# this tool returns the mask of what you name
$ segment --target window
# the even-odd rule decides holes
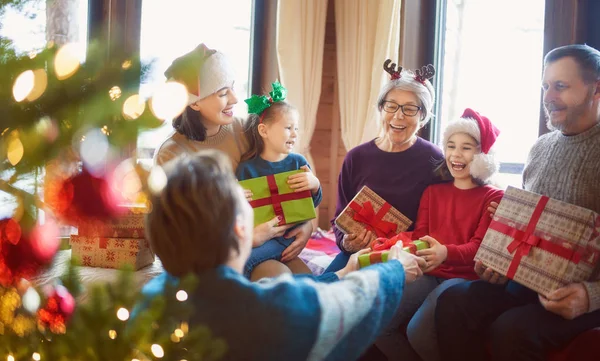
[[[144,0],[142,4],[141,38],[140,53],[142,64],[149,64],[150,69],[146,78],[141,81],[140,94],[144,97],[149,97],[157,85],[165,81],[164,72],[175,58],[194,49],[199,43],[204,43],[210,48],[219,50],[228,56],[236,70],[235,90],[240,101],[235,109],[236,116],[245,116],[246,106],[241,106],[244,98],[248,97],[252,7],[253,0],[172,0],[168,2],[160,0]],[[159,128],[141,133],[138,139],[138,158],[141,162],[150,163],[155,150],[172,131],[171,121],[168,120]]]
[[[15,51],[19,54],[25,54],[38,51],[44,48],[48,41],[54,41],[60,45],[70,42],[80,43],[80,58],[82,62],[85,58],[87,39],[87,22],[88,0],[68,1],[51,1],[31,0],[24,3],[22,7],[18,8],[10,6],[3,7],[0,11],[0,37],[5,38],[12,41]],[[14,197],[0,190],[0,218],[12,216],[18,206],[17,202]],[[31,193],[35,192],[42,180],[43,169],[38,175],[26,175],[20,178],[14,185],[19,188]],[[0,174],[0,179],[7,179],[11,177],[14,170],[10,170]]]
[[[434,137],[439,144],[443,130],[448,121],[459,118],[465,108],[469,107],[485,115],[502,131],[495,145],[496,155],[501,164],[498,180],[501,186],[521,186],[521,176],[528,152],[538,136],[543,55],[543,37],[545,0],[513,0],[491,1],[467,0],[447,0],[442,2],[444,16],[440,28],[439,58],[441,73],[438,86],[439,100],[436,113],[438,122]]]

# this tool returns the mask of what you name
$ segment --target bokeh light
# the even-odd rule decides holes
[[[188,97],[188,93],[186,87],[180,83],[171,81],[165,83],[158,87],[151,100],[151,109],[156,117],[163,120],[172,119],[181,114],[187,105]]]
[[[23,306],[29,313],[34,314],[39,308],[41,301],[40,295],[38,293],[33,287],[29,287],[22,297],[22,302]]]
[[[109,91],[109,95],[111,100],[114,101],[118,99],[122,95],[122,91],[120,87],[116,86],[113,86]]]
[[[8,143],[7,150],[7,157],[10,163],[14,166],[19,163],[22,158],[24,154],[24,148],[22,143],[18,135],[18,131],[13,131],[10,136]]]
[[[176,293],[176,297],[178,301],[183,302],[187,300],[188,298],[188,294],[183,290],[181,290]]]
[[[32,70],[27,70],[19,75],[16,79],[13,86],[13,96],[16,101],[19,102],[23,101],[30,94],[34,87],[34,80],[35,76]]]
[[[81,45],[74,43],[68,43],[61,47],[57,52],[54,65],[56,75],[59,80],[63,80],[68,78],[74,74],[78,70],[80,66],[79,54],[81,53],[80,49]]]
[[[151,346],[151,350],[153,354],[156,358],[160,358],[164,357],[164,352],[163,348],[159,345],[158,344],[154,344]]]
[[[152,169],[148,178],[148,186],[151,193],[155,194],[159,194],[163,190],[167,183],[167,177],[162,167],[158,166],[154,166]]]
[[[117,318],[122,321],[125,321],[129,319],[129,315],[130,315],[128,310],[124,308],[120,308],[117,312]]]
[[[102,174],[104,171],[106,160],[109,149],[109,145],[107,137],[100,129],[95,128],[88,131],[82,138],[79,150],[81,157],[87,169],[94,174]]]
[[[43,95],[47,87],[48,81],[47,75],[45,69],[37,69],[33,71],[34,79],[34,83],[32,89],[26,97],[27,100],[31,102],[34,101]]]
[[[123,105],[123,116],[127,119],[131,120],[136,119],[144,113],[146,107],[145,103],[137,93],[127,98]]]

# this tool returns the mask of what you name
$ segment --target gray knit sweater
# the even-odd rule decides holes
[[[523,176],[523,189],[541,194],[600,213],[600,123],[590,129],[580,134],[572,136],[565,136],[559,131],[555,131],[540,137],[531,149]],[[590,307],[589,312],[600,309],[600,282],[584,282],[588,292]]]

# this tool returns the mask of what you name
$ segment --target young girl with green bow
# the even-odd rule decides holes
[[[302,155],[292,152],[298,138],[299,111],[291,105],[285,101],[287,91],[279,82],[275,82],[269,96],[260,96],[254,95],[245,101],[248,105],[249,118],[244,127],[244,131],[249,142],[249,150],[244,154],[236,172],[237,180],[243,180],[301,169],[305,171],[288,177],[288,183],[295,192],[311,191],[315,207],[319,205],[322,199],[322,192],[319,181],[311,171],[308,162]],[[309,268],[297,257],[305,246],[305,242],[295,241],[295,237],[287,238],[283,235],[260,243],[254,242],[252,252],[244,270],[245,276],[252,280],[256,280],[266,277],[272,277],[285,273],[310,273]],[[252,200],[252,194],[249,190],[245,190],[247,199]]]

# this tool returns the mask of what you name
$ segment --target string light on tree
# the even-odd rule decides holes
[[[158,119],[166,120],[167,119],[172,119],[181,114],[187,105],[188,97],[188,93],[186,88],[182,83],[170,81],[159,86],[151,99],[151,110]]]
[[[54,64],[55,66],[55,71],[56,75],[59,80],[64,80],[76,73],[80,66],[79,55],[82,53],[80,45],[75,43],[68,43],[61,47],[58,51],[56,55]]]
[[[151,347],[151,351],[156,358],[160,358],[164,357],[164,350],[161,346],[157,344],[153,344]]]
[[[120,308],[117,312],[117,318],[122,321],[125,321],[129,319],[129,312],[128,310],[124,308]]]
[[[183,302],[187,300],[188,298],[188,294],[183,290],[181,290],[176,293],[176,297],[178,301]]]

